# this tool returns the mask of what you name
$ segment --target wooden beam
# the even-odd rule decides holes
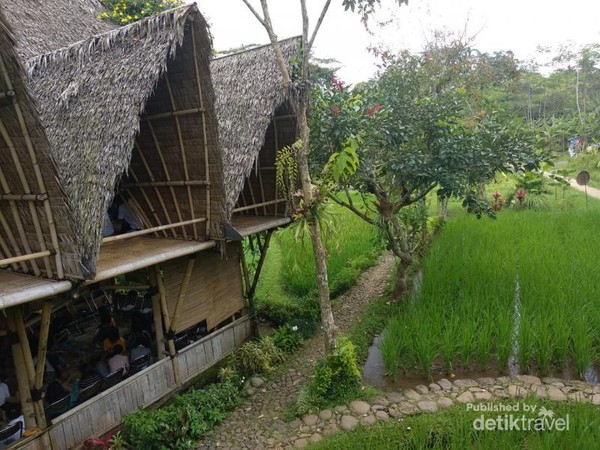
[[[196,219],[160,226],[142,230],[126,233],[114,236],[105,237],[102,242],[104,243],[127,239],[143,235],[154,233],[160,231],[174,228],[179,227],[183,227],[196,223],[203,222],[207,220],[205,217]]]

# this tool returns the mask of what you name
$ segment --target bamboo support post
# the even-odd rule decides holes
[[[112,236],[106,237],[103,239],[103,243],[111,242],[121,240],[127,239],[139,236],[153,233],[164,230],[180,227],[185,227],[185,226],[201,222],[207,220],[205,217],[196,219],[160,226],[128,233]]]
[[[13,319],[17,332],[21,346],[23,359],[29,383],[29,389],[35,389],[36,375],[36,370],[34,366],[33,360],[26,329],[23,318],[21,306],[13,309]],[[32,398],[33,407],[37,425],[40,428],[46,428],[46,423],[43,402],[42,400],[34,401]],[[43,366],[45,369],[45,356],[43,361],[42,359]]]
[[[275,160],[277,159],[277,155],[280,149],[279,146],[279,140],[277,122],[276,117],[274,117],[273,120],[274,145],[275,155]],[[279,193],[278,184],[275,175],[275,199],[279,199]],[[277,216],[278,212],[278,205],[276,205],[274,209],[274,215]],[[275,169],[275,167],[272,168]]]
[[[21,410],[25,420],[25,428],[33,428],[37,427],[36,416],[31,398],[31,394],[28,382],[28,375],[24,359],[22,346],[18,339],[15,339],[12,344],[11,348],[18,386],[18,390],[21,406]],[[17,333],[16,326],[13,314],[13,309],[7,310],[7,324],[11,333]]]
[[[163,277],[157,264],[154,269],[158,288],[159,292],[159,296],[164,326],[166,330],[171,330],[171,325],[166,298],[166,294]],[[169,336],[167,340],[169,355],[172,357],[174,357],[176,353],[173,336]]]
[[[243,245],[242,241],[238,241],[238,250],[242,271],[244,282],[245,289],[244,290],[244,295],[247,299],[249,312],[251,317],[252,335],[257,337],[258,333],[258,318],[256,314],[256,308],[254,298],[250,293],[250,287],[251,285],[249,272],[244,252]]]
[[[28,181],[26,177],[20,160],[13,142],[2,120],[0,118],[0,133],[7,145],[23,189],[26,193],[30,193],[31,191]],[[46,244],[41,227],[36,207],[34,203],[30,202],[28,204],[29,210],[40,250],[43,251],[47,250]],[[51,278],[53,272],[51,267],[49,258],[45,257],[43,260],[45,270],[48,277]],[[0,71],[3,63],[0,59]],[[27,136],[27,129],[24,130],[24,135]],[[5,194],[9,194],[10,191],[5,190]],[[14,201],[10,203],[14,205]],[[36,263],[33,261],[32,265]]]
[[[157,272],[159,271],[158,266],[149,268],[149,279],[150,285],[154,291],[151,297],[152,301],[152,306],[156,345],[157,349],[157,356],[158,360],[162,360],[166,356],[164,334],[164,328],[161,313],[162,310],[161,305],[160,295],[158,287]]]
[[[195,263],[197,254],[193,254],[189,256],[188,262],[182,283],[181,284],[179,293],[172,317],[169,331],[174,334],[178,324],[179,314],[180,310],[183,305]]]
[[[45,368],[45,361],[47,353],[48,345],[49,329],[51,320],[52,308],[52,302],[49,300],[43,301],[40,327],[38,349],[38,356],[35,374],[35,378],[34,389],[42,389]]]
[[[151,121],[147,120],[147,124],[150,130],[154,143],[156,149],[159,157],[166,180],[170,183],[171,179],[167,165],[164,158],[160,143],[153,127]],[[175,206],[176,212],[179,222],[182,222],[183,220],[177,197],[175,194],[174,188],[170,185],[169,190],[171,194],[173,205]],[[184,239],[187,239],[187,233],[184,227],[182,230],[183,232]]]
[[[196,79],[198,90],[200,108],[204,111],[204,103],[202,85],[200,75],[200,71],[198,63],[198,57],[195,33],[196,32],[192,31],[192,41]],[[210,182],[210,173],[209,158],[208,143],[206,121],[206,115],[203,111],[202,116],[202,121],[205,167],[205,179]],[[210,185],[208,185],[206,191],[206,215],[207,219],[206,226],[206,235],[207,240],[210,235],[211,217],[211,203]]]
[[[150,212],[154,217],[158,226],[163,225],[159,217],[157,212],[144,189],[140,189],[141,193],[145,200]],[[129,171],[131,175],[136,182],[139,182],[139,180],[132,168],[130,166]],[[135,199],[129,190],[127,190],[130,197]],[[164,238],[168,236],[166,231],[163,231]],[[159,190],[155,189],[155,194],[156,192],[158,198],[158,191]],[[143,212],[143,209],[140,204],[140,208]],[[144,212],[145,217],[148,219],[148,217]],[[148,224],[152,223],[149,219]],[[149,170],[149,168],[146,169]]]
[[[155,178],[151,169],[139,145],[136,140],[135,147],[139,154],[145,168],[151,181],[154,182]],[[173,222],[167,209],[163,198],[158,188],[154,188],[157,197],[165,215],[165,217],[168,223],[172,223]],[[170,231],[172,231],[173,237],[178,237],[174,229]]]
[[[175,115],[175,120],[179,144],[181,152],[185,181],[189,183],[189,173],[185,148],[180,125],[179,116]],[[173,111],[175,113],[177,109],[172,91],[170,80],[167,73],[165,74],[165,78]],[[191,188],[189,184],[186,185],[191,218],[195,218],[194,206]],[[193,226],[193,231],[194,239],[198,241],[198,231],[195,223]]]
[[[257,266],[249,293],[252,297],[254,295],[262,268],[263,267],[269,245],[273,232],[273,230],[268,230],[261,249],[261,253],[258,264]]]

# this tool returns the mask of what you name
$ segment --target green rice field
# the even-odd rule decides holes
[[[430,375],[434,366],[450,373],[458,368],[479,370],[490,364],[505,373],[512,353],[520,366],[521,373],[556,374],[579,377],[600,360],[600,208],[597,201],[590,200],[590,208],[579,207],[565,211],[502,210],[495,220],[477,218],[463,214],[449,221],[423,261],[423,278],[420,296],[405,301],[400,311],[388,324],[381,349],[388,372],[396,376],[406,373],[420,373]],[[515,314],[516,296],[518,298],[520,318]],[[513,334],[519,346],[516,354],[513,348]]]

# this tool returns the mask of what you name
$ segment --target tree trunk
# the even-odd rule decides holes
[[[328,282],[327,265],[327,251],[323,243],[319,223],[311,218],[310,220],[309,227],[315,260],[317,284],[318,288],[322,328],[326,335],[325,346],[327,352],[334,350],[337,346],[337,331],[332,312]],[[302,150],[298,156],[298,168],[301,181],[305,204],[310,206],[313,201],[312,185],[309,171],[308,160],[309,136],[310,131],[307,118],[307,91],[303,90],[298,100],[294,106],[296,110],[300,137],[302,141]]]

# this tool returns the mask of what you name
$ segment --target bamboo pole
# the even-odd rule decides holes
[[[162,167],[163,171],[165,175],[166,181],[170,182],[171,180],[169,172],[161,148],[160,143],[151,122],[147,121],[148,126],[150,130]],[[178,201],[174,191],[173,187],[169,187],[171,194],[172,200],[176,210],[176,212],[179,222],[183,221]],[[184,239],[187,239],[187,233],[184,227],[182,230],[183,232]]]
[[[152,115],[142,116],[141,119],[146,120],[153,120],[169,118],[176,118],[184,116],[192,115],[197,114],[201,114],[205,112],[205,110],[201,108],[194,108],[190,109],[160,113]]]
[[[175,120],[179,144],[181,152],[185,181],[189,183],[189,174],[186,153],[180,125],[179,116],[175,115]],[[187,188],[188,199],[191,217],[192,219],[195,218],[193,199],[190,185],[189,184],[185,187]],[[173,111],[175,112],[177,108],[176,107],[175,100],[173,96],[170,82],[167,72],[165,78],[170,99]],[[193,229],[194,239],[198,241],[198,232],[196,224],[194,224]]]
[[[253,297],[256,289],[259,278],[264,262],[266,258],[267,252],[273,232],[273,230],[268,230],[264,242],[261,249],[261,253],[257,267],[254,276],[251,287],[248,293]]]
[[[189,256],[188,262],[182,283],[180,289],[177,301],[174,309],[173,316],[171,320],[170,328],[170,332],[175,333],[177,327],[179,316],[180,309],[183,305],[195,263],[197,254],[193,254]]]
[[[31,191],[28,181],[26,177],[20,160],[13,142],[2,120],[0,118],[0,132],[8,147],[22,187],[26,193],[30,193]],[[47,250],[46,244],[41,227],[36,207],[35,207],[34,203],[29,202],[28,204],[29,210],[40,250],[43,251]],[[46,273],[49,278],[53,278],[53,272],[51,267],[49,258],[45,257],[43,261]],[[3,62],[0,58],[0,69],[2,69]],[[8,194],[11,192],[6,192],[4,193]]]
[[[139,189],[146,202],[148,206],[150,211],[153,215],[155,219],[158,226],[163,225],[159,217],[157,212],[144,189]],[[140,182],[137,176],[131,167],[130,167],[129,171],[131,175],[136,182]],[[168,235],[166,231],[163,231],[164,238]],[[134,198],[129,190],[128,192],[131,198]],[[155,188],[155,193],[159,192]],[[151,222],[149,219],[148,221],[149,225]],[[143,209],[140,204],[140,208]]]
[[[247,179],[247,183],[249,190],[251,198],[252,204],[251,206],[255,209],[255,212],[258,216],[258,206],[257,206],[255,197],[251,181],[251,177],[250,175]]]
[[[23,201],[42,202],[48,199],[48,194],[47,193],[43,194],[0,194],[0,201],[4,200]]]
[[[159,292],[159,296],[164,326],[166,330],[171,330],[171,325],[166,298],[166,294],[165,290],[164,281],[158,265],[155,265],[155,274],[158,288]],[[175,356],[176,352],[173,338],[169,336],[167,341],[168,345],[168,350],[171,357]]]
[[[264,188],[263,183],[262,172],[259,170],[260,166],[259,160],[259,156],[257,156],[256,163],[256,171],[258,175],[261,196],[261,200],[263,204],[263,212],[266,217],[267,213],[267,208],[264,204],[266,201]]]
[[[161,313],[160,293],[159,293],[157,277],[158,265],[149,268],[149,281],[151,286],[155,291],[151,297],[152,301],[153,321],[154,321],[155,335],[157,351],[157,356],[158,360],[162,360],[166,356],[164,336],[164,328]]]
[[[274,117],[273,120],[274,140],[275,160],[276,162],[278,151],[279,153],[279,140],[277,122],[276,117]],[[276,174],[275,175],[275,199],[279,199],[279,192]],[[278,214],[278,206],[275,206],[274,210],[275,212],[275,216],[279,215]],[[275,170],[275,167],[272,168]]]
[[[51,243],[55,253],[55,261],[58,279],[64,279],[64,270],[62,262],[58,236],[49,200],[47,194],[47,189],[41,171],[34,148],[30,134],[19,103],[16,99],[12,101],[23,134],[35,175],[39,191],[47,196],[44,202],[44,211],[51,239]],[[0,57],[0,68],[5,74],[5,79],[9,90],[13,91],[12,83],[8,75],[4,61]],[[51,277],[51,272],[47,274]],[[46,249],[41,247],[42,250]]]
[[[164,282],[158,266],[156,264],[155,271],[159,291],[161,308],[165,329],[171,330],[171,325],[168,312]],[[167,341],[169,354],[172,362],[175,382],[178,387],[181,383],[181,378],[176,357],[176,352],[173,333],[169,332]]]
[[[240,260],[244,282],[245,287],[244,291],[244,295],[247,300],[249,312],[251,317],[252,335],[257,337],[258,333],[258,318],[256,314],[256,310],[255,303],[253,295],[250,295],[250,287],[251,285],[249,272],[244,252],[243,247],[242,241],[238,241],[238,253]]]
[[[170,224],[132,232],[114,236],[105,237],[102,242],[104,243],[127,239],[143,235],[154,233],[160,231],[180,227],[184,227],[196,223],[202,222],[206,220],[206,218],[199,218],[196,219]]]
[[[288,200],[286,199],[276,199],[278,200],[273,200],[256,204],[254,204],[247,206],[236,208],[232,211],[235,212],[240,212],[251,209],[255,209],[258,207],[260,207],[272,205],[280,203],[285,202]]]
[[[157,182],[149,182],[131,183],[122,185],[121,187],[126,188],[131,188],[154,187],[180,187],[201,186],[205,186],[210,184],[209,182],[202,180],[188,180],[184,181],[179,181]]]
[[[244,207],[236,208],[241,210],[241,212],[245,212],[246,211],[245,207],[247,206],[248,206],[248,201],[247,203],[246,197],[244,193],[244,188],[242,188],[241,195],[242,202],[244,206]],[[233,212],[236,212],[236,209],[234,209]],[[245,209],[242,209],[243,208]]]
[[[25,253],[29,254],[33,253],[26,236],[19,212],[14,201],[10,201],[9,204],[19,238],[23,246]],[[0,185],[5,193],[10,193],[10,189],[1,166],[0,168]],[[40,276],[41,272],[34,260],[31,264],[33,271],[36,276]],[[3,223],[3,226],[9,235],[15,237],[12,233],[12,228],[7,223]],[[13,244],[16,255],[22,255],[20,248],[15,240]],[[29,267],[25,264],[22,265],[25,274],[29,272]]]
[[[135,147],[138,152],[146,170],[151,181],[154,182],[155,180],[153,173],[137,141],[136,140]],[[172,221],[169,213],[164,202],[164,200],[158,188],[155,187],[154,190],[157,197],[165,215],[167,222],[171,223]],[[174,238],[178,237],[175,230],[171,230]]]
[[[21,410],[25,420],[25,428],[33,428],[37,427],[35,411],[31,398],[31,394],[28,383],[28,376],[23,355],[22,347],[18,339],[15,339],[11,346],[11,351],[17,377],[18,389],[19,397],[21,405]],[[7,312],[7,324],[12,334],[17,332],[13,316],[13,309],[9,309]]]
[[[192,29],[192,42],[194,58],[194,64],[199,98],[200,108],[204,110],[204,103],[202,87],[198,62],[198,57],[195,33]],[[210,182],[209,156],[208,149],[208,143],[206,121],[206,116],[204,112],[202,114],[203,142],[204,146],[205,168],[205,179]],[[207,218],[205,235],[207,239],[210,235],[211,217],[211,203],[210,185],[208,185],[206,191],[206,216]]]
[[[43,302],[40,326],[38,349],[38,358],[36,367],[34,388],[38,390],[42,388],[45,369],[45,362],[47,353],[48,345],[49,328],[50,326],[52,310],[52,303],[49,299]]]
[[[36,377],[36,370],[33,363],[32,355],[27,333],[23,319],[22,310],[21,306],[13,309],[13,318],[21,346],[23,358],[28,379],[30,389],[35,387]],[[34,401],[32,398],[34,412],[37,424],[39,428],[45,428],[46,424],[43,404],[42,400]],[[42,359],[43,366],[45,369],[45,356],[43,361]]]
[[[0,267],[11,264],[21,262],[27,261],[31,261],[36,259],[45,258],[52,255],[54,252],[46,250],[46,251],[23,255],[18,256],[1,260],[0,261]]]
[[[152,223],[149,219],[144,210],[141,206],[137,200],[132,194],[130,190],[126,189],[124,190],[127,195],[127,203],[131,208],[132,212],[137,220],[139,225],[143,227],[148,226]]]

